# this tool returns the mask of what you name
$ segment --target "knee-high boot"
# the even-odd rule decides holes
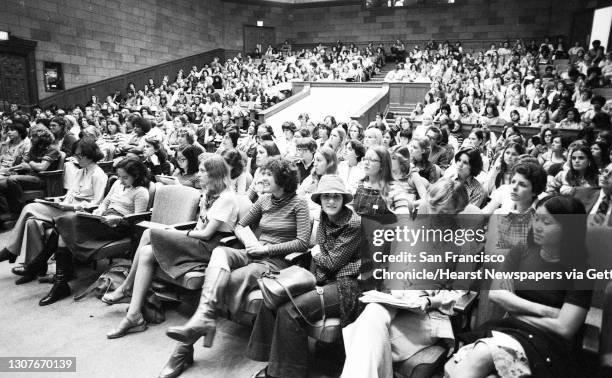
[[[206,274],[198,308],[188,322],[183,326],[169,327],[166,333],[169,337],[186,344],[194,344],[200,337],[204,336],[204,347],[208,347],[212,346],[216,329],[216,310],[229,280],[230,272],[224,269],[217,267],[207,267]]]
[[[53,286],[48,294],[40,300],[39,305],[44,306],[54,303],[59,300],[70,296],[71,290],[67,282],[68,278],[67,277],[68,272],[72,270],[72,255],[68,249],[64,248],[59,248],[56,252],[56,274],[55,274]]]

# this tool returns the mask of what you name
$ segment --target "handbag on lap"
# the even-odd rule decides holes
[[[263,297],[263,302],[266,307],[270,309],[275,309],[290,300],[293,302],[293,298],[314,289],[316,285],[316,278],[311,272],[301,267],[294,265],[280,271],[274,271],[264,272],[257,281]]]

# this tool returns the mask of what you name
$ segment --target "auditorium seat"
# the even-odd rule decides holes
[[[40,178],[41,176],[45,183],[45,189],[25,190],[24,193],[24,202],[30,202],[38,198],[53,197],[62,196],[65,192],[63,186],[64,165],[66,157],[66,153],[60,151],[60,157],[57,170],[39,172]]]

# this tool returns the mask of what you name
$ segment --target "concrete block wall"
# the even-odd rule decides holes
[[[38,41],[35,54],[39,97],[41,99],[53,94],[45,92],[43,80],[43,61],[62,62],[66,89],[108,78],[224,46],[223,6],[219,0],[140,0],[136,1],[118,0],[2,0],[3,8],[0,12],[0,30],[9,30],[15,37]]]
[[[234,2],[223,2],[224,21],[224,28],[225,44],[224,48],[232,50],[243,50],[243,25],[255,25],[258,20],[264,21],[264,26],[270,26],[275,28],[276,42],[278,44],[282,43],[291,34],[291,25],[287,23],[287,16],[289,8],[281,4],[277,5],[265,4],[246,3]]]
[[[411,40],[427,40],[431,38],[436,40],[479,39],[493,39],[542,37],[551,34],[569,35],[574,11],[585,8],[585,2],[578,0],[559,1],[553,0],[456,0],[455,4],[422,6],[413,8],[379,9],[364,9],[360,3],[339,5],[287,8],[287,22],[291,25],[288,39],[293,43],[331,42],[337,40],[364,42],[375,40],[393,40],[397,38]]]

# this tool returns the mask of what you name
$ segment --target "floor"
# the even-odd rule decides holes
[[[38,301],[50,290],[50,285],[34,282],[18,286],[14,285],[15,276],[9,271],[13,265],[3,261],[0,265],[0,356],[26,357],[75,356],[77,360],[77,373],[52,373],[54,377],[156,377],[174,348],[174,342],[165,335],[165,330],[168,326],[184,324],[187,315],[176,309],[166,310],[166,321],[159,325],[153,325],[145,332],[128,335],[119,339],[109,340],[105,337],[106,333],[117,325],[127,309],[127,304],[108,306],[92,296],[77,303],[71,297],[46,307],[38,307]],[[249,338],[249,329],[226,320],[221,320],[214,345],[211,349],[203,348],[199,342],[195,349],[195,364],[184,373],[181,377],[249,377],[266,365],[252,361],[242,355]],[[70,283],[74,292],[78,292],[94,281],[104,268],[102,264],[96,272],[89,267],[82,267],[77,271],[78,279]],[[338,368],[326,363],[324,354],[322,359],[313,360],[310,376],[318,378],[328,377],[325,373]],[[49,373],[27,374],[0,373],[0,377],[50,377]],[[6,232],[0,234],[0,249],[5,245],[8,236]]]

